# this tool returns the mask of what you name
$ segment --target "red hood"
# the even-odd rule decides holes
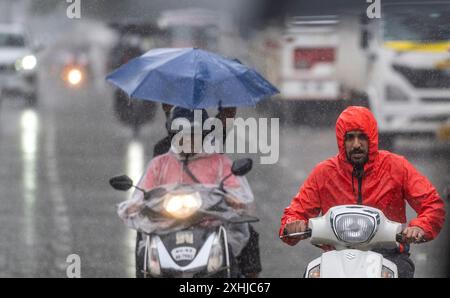
[[[347,132],[355,130],[363,131],[368,136],[369,142],[369,159],[368,163],[364,167],[366,171],[369,168],[378,155],[378,132],[376,120],[370,110],[364,107],[356,106],[350,106],[343,111],[338,118],[336,124],[336,135],[339,152],[339,159],[350,165],[347,159],[344,146],[344,137]]]

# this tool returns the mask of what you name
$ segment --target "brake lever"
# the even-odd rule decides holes
[[[311,229],[307,229],[307,230],[303,232],[291,233],[292,234],[283,233],[283,235],[279,236],[280,239],[296,237],[301,236],[302,239],[306,239],[312,236],[312,231]]]
[[[410,242],[407,241],[406,238],[403,233],[400,233],[396,234],[396,240],[398,243],[405,244],[409,244]],[[412,243],[418,244],[428,242],[423,236],[420,240],[414,240]]]

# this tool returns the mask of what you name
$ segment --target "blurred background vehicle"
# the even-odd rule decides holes
[[[0,24],[0,84],[1,98],[6,97],[15,97],[19,96],[24,97],[28,104],[35,105],[38,99],[38,82],[37,73],[38,61],[36,55],[37,47],[32,44],[24,28],[18,24]]]
[[[306,124],[316,117],[307,111],[317,109],[325,109],[338,111],[342,101],[341,91],[337,75],[337,55],[339,38],[338,29],[338,16],[295,16],[287,18],[284,31],[280,37],[280,71],[278,81],[281,93],[277,99],[280,103],[282,117],[289,117]]]
[[[61,73],[60,74],[61,79],[65,82],[66,86],[73,88],[81,87],[85,84],[89,83],[89,78],[92,77],[92,72],[90,68],[89,53],[89,48],[85,46],[76,46],[78,47],[73,47],[68,51],[64,52],[61,63],[57,71]]]
[[[162,46],[164,39],[163,31],[158,28],[155,23],[147,23],[127,21],[123,23],[111,23],[110,28],[114,29],[117,35],[117,41],[111,49],[108,55],[108,63],[107,70],[111,72],[132,59],[137,57],[143,54],[147,51],[153,48]],[[153,119],[158,107],[156,103],[149,101],[130,100],[127,94],[120,89],[116,89],[114,93],[114,111],[116,116],[120,122],[132,128],[133,136],[138,136],[142,126]]]
[[[392,147],[395,137],[405,135],[428,135],[435,137],[447,138],[450,126],[450,29],[448,25],[450,21],[450,3],[443,1],[439,2],[424,1],[420,2],[397,4],[387,4],[383,6],[384,18],[363,25],[363,34],[362,45],[369,60],[367,92],[370,106],[378,120],[379,128],[382,141],[387,148]]]
[[[163,10],[159,15],[157,21],[158,27],[166,32],[166,47],[196,47],[215,52],[235,58],[242,58],[245,51],[245,45],[239,33],[239,29],[232,16],[225,11],[221,12],[203,8],[190,8],[186,9],[171,9]]]

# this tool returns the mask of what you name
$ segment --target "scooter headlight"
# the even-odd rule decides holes
[[[375,220],[373,217],[363,214],[351,213],[353,214],[344,214],[346,213],[335,216],[333,224],[334,230],[338,239],[345,242],[350,243],[363,243],[368,241],[372,236],[375,230],[376,224]]]
[[[157,238],[153,237],[151,239],[150,245],[148,249],[148,265],[150,273],[154,276],[159,276],[161,273],[160,263],[159,258],[156,239]]]
[[[169,195],[165,198],[164,203],[164,208],[167,213],[176,218],[181,219],[185,219],[189,217],[195,213],[201,206],[202,202],[200,194],[197,192],[192,192],[194,193],[180,194]]]
[[[309,270],[308,274],[307,275],[308,278],[320,278],[320,265],[318,265]]]
[[[67,76],[67,80],[71,86],[72,85],[75,86],[80,84],[83,80],[83,73],[81,69],[77,68],[73,68],[69,70],[68,71]]]
[[[394,272],[392,270],[385,266],[382,266],[381,277],[382,278],[394,278],[395,276]]]
[[[223,249],[219,236],[216,236],[213,242],[210,253],[207,266],[207,271],[210,273],[218,271],[223,265],[224,257]]]

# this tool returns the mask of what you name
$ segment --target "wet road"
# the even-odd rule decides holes
[[[21,101],[5,100],[0,108],[0,188],[1,192],[0,225],[0,277],[66,277],[66,257],[71,254],[78,254],[81,259],[81,277],[134,277],[134,232],[127,229],[116,216],[115,205],[128,197],[129,193],[120,193],[109,188],[108,179],[113,175],[125,173],[136,179],[140,176],[157,140],[164,135],[162,111],[158,113],[155,121],[145,127],[139,140],[132,140],[130,131],[119,124],[112,111],[112,89],[105,85],[95,89],[91,84],[78,91],[65,88],[57,79],[44,70],[41,77],[41,97],[37,109],[25,108]],[[314,165],[336,152],[335,136],[331,126],[313,129],[306,127],[282,126],[280,140],[280,161],[274,165],[257,165],[248,178],[258,201],[258,214],[262,221],[254,225],[260,233],[260,241],[263,269],[262,277],[296,277],[301,275],[308,261],[320,255],[320,251],[305,242],[295,247],[287,247],[276,238],[282,209],[287,206],[303,180]],[[448,146],[430,146],[425,142],[413,142],[401,141],[395,151],[404,155],[435,184],[442,195],[449,182],[450,166]],[[436,241],[413,248],[413,258],[417,265],[416,276],[442,276],[441,259],[447,252],[444,244],[448,243],[449,231],[446,227]],[[239,113],[244,116],[257,115],[253,110],[247,109]],[[409,148],[420,148],[414,151]]]

